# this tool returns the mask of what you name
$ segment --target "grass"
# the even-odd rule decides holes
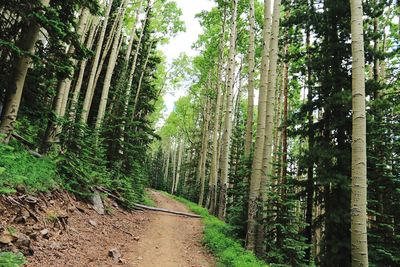
[[[56,166],[53,160],[47,157],[37,158],[33,156],[20,145],[12,141],[9,146],[0,142],[0,194],[8,194],[17,192],[15,188],[21,187],[25,190],[32,193],[48,191],[51,189],[56,188],[60,182],[57,181]]]
[[[152,207],[156,207],[156,204],[152,198],[150,197],[149,192],[150,191],[145,190],[144,193],[143,200],[142,198],[141,204]]]
[[[207,209],[201,207],[194,203],[183,198],[164,193],[168,196],[184,204],[193,212],[201,216],[205,226],[204,231],[204,241],[207,246],[212,252],[216,258],[219,266],[240,267],[266,267],[269,266],[257,259],[254,254],[244,249],[237,240],[231,237],[231,226],[209,214]]]
[[[4,252],[0,252],[0,266],[3,267],[18,267],[23,266],[26,262],[24,255],[21,253]]]

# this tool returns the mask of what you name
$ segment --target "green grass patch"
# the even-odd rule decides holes
[[[152,207],[156,207],[156,203],[154,201],[150,196],[148,191],[145,191],[143,197],[141,201],[141,204]]]
[[[24,255],[21,253],[4,252],[0,252],[0,266],[5,267],[18,267],[23,266],[26,262]]]
[[[207,246],[214,254],[218,262],[219,266],[246,267],[267,267],[268,265],[257,259],[253,253],[246,250],[241,246],[239,242],[232,238],[232,227],[215,217],[209,214],[207,209],[201,207],[194,203],[183,198],[164,193],[168,196],[184,204],[193,212],[201,216],[205,225],[204,232],[204,241]]]
[[[39,158],[33,156],[22,146],[15,142],[10,142],[9,146],[3,143],[0,143],[0,194],[8,194],[16,192],[15,188],[20,186],[31,193],[48,191],[56,187],[61,183],[57,179],[55,162],[51,159],[47,157]]]

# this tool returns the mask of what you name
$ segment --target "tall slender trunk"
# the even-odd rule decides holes
[[[103,121],[108,100],[109,90],[111,85],[111,81],[119,52],[118,48],[122,32],[124,16],[127,4],[128,4],[128,0],[123,0],[123,4],[119,19],[119,23],[114,40],[112,47],[108,65],[104,81],[101,97],[98,111],[97,115],[95,128],[98,130],[101,126]]]
[[[177,192],[180,180],[181,166],[183,154],[184,148],[185,145],[183,140],[182,139],[179,143],[178,153],[177,166],[176,173],[175,184],[174,188],[173,193],[176,193]]]
[[[81,61],[78,77],[74,88],[72,97],[71,102],[69,115],[71,123],[75,121],[78,102],[82,86],[84,75],[86,68],[87,63],[88,59],[85,59]],[[93,20],[88,38],[86,45],[87,49],[92,49],[94,42],[95,37],[98,31],[99,17],[94,17]]]
[[[167,155],[165,168],[164,173],[164,185],[166,185],[168,180],[169,174],[169,169],[170,157],[171,153],[169,149],[167,151]]]
[[[200,179],[200,193],[198,203],[198,205],[202,206],[204,201],[205,184],[206,176],[206,165],[207,159],[208,141],[209,131],[208,133],[209,128],[210,114],[209,109],[210,111],[210,101],[208,97],[206,97],[206,101],[204,115],[203,130],[202,141],[202,145],[200,155],[200,169],[199,173]],[[211,77],[209,77],[209,81],[208,86],[210,89],[210,81]]]
[[[274,111],[275,95],[277,79],[277,66],[279,49],[278,45],[279,37],[280,13],[280,8],[281,0],[274,0],[274,9],[272,25],[271,43],[270,52],[270,66],[268,72],[268,88],[267,95],[266,124],[263,162],[263,171],[260,184],[260,200],[262,204],[259,213],[259,222],[264,221],[266,214],[264,209],[267,198],[267,189],[270,176],[273,169],[272,154],[272,149],[274,118]],[[261,223],[257,230],[257,236],[256,251],[258,255],[263,255],[265,252],[265,246],[264,242],[265,236],[265,226]]]
[[[313,217],[314,195],[314,159],[312,153],[313,153],[314,141],[313,116],[313,108],[311,107],[313,95],[311,65],[311,42],[310,30],[308,27],[306,30],[307,62],[307,70],[308,102],[310,109],[308,112],[308,147],[310,156],[308,160],[307,175],[307,181],[306,190],[307,194],[306,207],[306,220],[305,235],[306,241],[309,246],[306,250],[305,259],[307,263],[311,263],[311,258],[313,234]]]
[[[92,63],[92,66],[87,87],[82,109],[81,118],[81,123],[82,123],[86,124],[87,122],[88,117],[93,96],[94,90],[95,89],[94,82],[96,74],[96,71],[99,63],[101,52],[103,45],[106,32],[109,18],[113,0],[110,0],[110,1],[105,13],[105,17],[103,23],[102,28],[96,48],[96,53]]]
[[[228,79],[228,84],[226,92],[226,105],[224,129],[224,136],[222,145],[221,170],[221,187],[219,197],[219,205],[218,216],[220,220],[225,220],[226,213],[227,191],[228,186],[229,164],[230,153],[231,143],[232,121],[233,91],[234,87],[235,71],[236,44],[237,30],[237,14],[238,0],[232,0],[232,19],[230,43],[229,56],[228,71],[227,75]]]
[[[21,55],[17,60],[10,82],[10,88],[8,88],[8,98],[2,111],[2,115],[0,127],[0,133],[6,135],[3,141],[8,142],[11,135],[14,130],[15,124],[17,117],[25,82],[26,76],[30,65],[32,61],[31,57],[27,55]],[[21,38],[17,44],[18,48],[33,55],[35,46],[39,36],[40,26],[34,20],[25,25],[22,30]],[[50,0],[41,0],[40,4],[46,8],[49,4]]]
[[[258,212],[258,202],[260,187],[260,183],[262,172],[263,151],[265,139],[265,117],[267,96],[268,76],[267,77],[269,66],[269,56],[271,33],[271,0],[264,0],[264,12],[263,35],[263,49],[262,53],[261,76],[258,105],[258,113],[256,137],[254,155],[252,165],[252,172],[250,182],[249,196],[248,213],[248,223],[246,237],[246,248],[249,250],[255,250],[256,238],[257,225],[256,216]]]
[[[149,59],[151,55],[151,47],[153,44],[153,40],[150,44],[150,48],[147,54],[145,62],[141,74],[137,88],[133,105],[132,112],[132,121],[135,117],[136,111],[139,100],[140,95],[143,81],[144,75],[145,74]],[[127,107],[126,105],[125,107]]]
[[[255,13],[254,0],[250,0],[250,9],[249,20],[250,24],[249,31],[249,43],[248,66],[249,70],[248,83],[248,95],[247,118],[246,124],[245,143],[245,151],[244,149],[245,156],[249,156],[251,149],[252,142],[253,138],[253,128],[254,106],[254,83],[255,61]]]
[[[351,204],[351,245],[352,267],[360,266],[364,267],[368,266],[367,218],[367,166],[366,143],[366,112],[365,107],[366,103],[365,92],[365,60],[364,47],[363,24],[363,9],[361,0],[350,0],[351,6],[351,16],[352,54],[353,58],[352,65],[352,105],[353,109],[352,145],[352,181]]]
[[[177,152],[177,148],[173,147],[172,154],[172,183],[171,194],[174,194],[174,191],[176,179],[176,164],[177,166],[176,162],[177,156],[176,157]]]
[[[219,54],[217,72],[217,80],[216,93],[217,97],[215,106],[214,121],[213,137],[212,146],[212,154],[210,176],[209,184],[208,209],[211,214],[215,214],[216,208],[217,190],[217,186],[219,163],[219,145],[220,125],[220,121],[222,101],[223,94],[222,89],[223,84],[222,79],[223,58],[225,45],[224,41],[225,37],[226,19],[226,8],[225,6],[224,11],[222,27],[220,35],[219,49]]]

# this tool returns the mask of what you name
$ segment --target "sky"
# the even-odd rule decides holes
[[[192,48],[192,44],[198,40],[198,36],[203,32],[198,20],[194,16],[199,13],[203,10],[210,10],[214,5],[213,1],[207,0],[174,0],[177,4],[182,10],[183,14],[180,18],[186,23],[186,32],[182,32],[175,37],[170,40],[169,44],[162,46],[161,49],[166,56],[169,64],[182,53],[185,53],[190,56],[195,56],[199,53]],[[167,93],[164,97],[164,99],[167,109],[165,113],[166,116],[172,112],[174,105],[175,101],[177,100],[186,93],[185,87],[177,93],[173,94]]]

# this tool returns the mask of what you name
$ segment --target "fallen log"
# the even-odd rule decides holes
[[[171,214],[180,215],[195,218],[201,218],[201,216],[189,213],[176,211],[160,208],[151,207],[139,204],[135,204],[135,206],[140,208],[153,211],[157,211]]]

